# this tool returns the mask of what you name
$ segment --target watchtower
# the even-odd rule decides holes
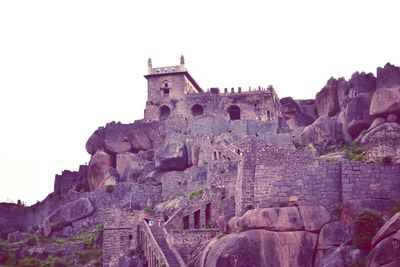
[[[186,94],[204,92],[201,88],[188,72],[185,66],[184,56],[181,56],[180,61],[180,65],[165,67],[161,67],[153,68],[151,59],[148,60],[148,74],[144,76],[148,82],[148,96],[146,104],[146,108],[144,116],[145,120],[163,120],[177,112],[174,110],[177,102],[183,100]]]

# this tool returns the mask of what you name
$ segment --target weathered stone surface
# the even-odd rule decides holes
[[[87,198],[81,198],[77,200],[66,204],[57,209],[47,217],[44,219],[43,226],[43,233],[46,237],[50,236],[52,232],[56,229],[61,229],[71,223],[89,216],[94,212],[94,208],[89,199]]]
[[[329,222],[330,222],[331,218],[330,214],[325,207],[321,206],[300,206],[298,207],[300,214],[300,215],[303,221],[305,230],[308,231],[319,231],[323,225],[324,225]]]
[[[200,266],[215,267],[231,267],[246,266],[250,267],[267,266],[275,267],[288,266],[301,266],[303,267],[312,266],[314,249],[317,241],[317,235],[312,233],[299,231],[293,232],[272,232],[260,229],[255,230],[251,230],[236,234],[227,235],[209,244],[205,250],[203,256],[203,260]]]
[[[378,89],[383,88],[387,88],[394,87],[398,85],[400,85],[400,67],[397,67],[389,63],[387,63],[383,68],[379,67],[378,69],[377,67],[377,87]]]
[[[339,113],[340,109],[339,108],[338,93],[337,93],[339,81],[331,77],[331,79],[329,79],[325,87],[321,89],[322,90],[317,93],[315,100],[318,116],[322,116],[325,115],[329,116],[333,116]]]
[[[27,239],[30,235],[27,233],[22,233],[18,231],[8,234],[7,239],[7,240],[9,243],[13,243],[21,241]]]
[[[392,88],[382,88],[377,90],[374,94],[371,101],[370,110],[370,116],[384,116],[391,113],[400,114],[400,86]]]
[[[89,154],[93,155],[99,150],[103,149],[103,140],[97,133],[93,133],[87,141],[86,144],[86,150]]]
[[[291,231],[303,229],[304,225],[298,210],[297,207],[284,207],[280,208],[272,208],[254,209],[248,211],[236,221],[234,219],[230,225],[232,227],[236,227],[235,230],[240,230],[236,228],[238,227],[253,228],[262,228],[279,231]]]
[[[375,76],[371,73],[366,74],[365,72],[355,72],[351,77],[349,81],[349,94],[351,97],[355,97],[357,95],[361,93],[367,93],[371,95],[376,89],[376,80]]]
[[[231,228],[229,226],[229,219],[232,217],[230,216],[222,215],[218,217],[216,223],[218,228],[222,233],[227,234],[231,232]]]
[[[302,111],[302,107],[295,101],[290,97],[286,97],[286,98],[279,99],[282,106],[282,111],[286,120],[288,126],[290,130],[293,130],[299,127],[307,126],[313,123],[314,122],[314,118]]]
[[[104,147],[107,152],[112,154],[116,154],[124,152],[132,150],[131,149],[131,145],[129,142],[125,141],[122,139],[114,139],[108,138],[104,140]]]
[[[169,141],[166,145],[155,153],[155,166],[160,170],[164,171],[183,170],[188,167],[187,153],[185,144],[183,142],[175,141]]]
[[[113,165],[113,161],[112,156],[107,153],[103,151],[97,151],[92,157],[89,164],[88,171],[88,175],[89,189],[92,191],[97,189],[105,184],[106,176],[106,171]]]
[[[136,130],[129,136],[129,141],[134,151],[144,151],[148,150],[152,148],[152,144],[150,139],[146,133],[145,132]]]
[[[367,93],[362,93],[357,95],[348,103],[346,111],[346,115],[347,129],[350,134],[354,138],[358,136],[362,130],[367,129],[370,125],[374,119],[369,115],[369,109],[371,101],[371,95]]]
[[[351,246],[340,246],[340,247],[329,250],[327,254],[321,259],[319,261],[317,266],[320,267],[336,267],[351,266],[355,262],[360,260],[365,257],[367,253],[361,250],[352,248]]]
[[[343,224],[339,222],[333,222],[327,224],[323,226],[320,232],[318,240],[318,249],[329,249],[333,247],[336,247],[342,244],[346,244],[350,242],[352,238],[352,231],[350,227]]]
[[[399,212],[394,215],[381,227],[373,238],[371,243],[373,247],[374,246],[382,240],[390,235],[395,233],[396,232],[400,229],[400,212]]]
[[[369,159],[375,161],[379,161],[386,157],[390,157],[393,162],[400,162],[400,125],[397,123],[385,123],[366,133],[361,139],[361,143],[367,146],[366,154]]]
[[[153,171],[155,167],[154,163],[147,160],[137,154],[129,152],[124,152],[126,153],[121,153],[116,156],[116,168],[120,176],[122,181],[137,181],[143,171],[147,173]]]
[[[371,131],[373,129],[385,123],[387,121],[384,118],[380,117],[376,118],[375,118],[368,129],[367,128],[367,132]]]
[[[306,127],[296,138],[296,142],[302,145],[306,146],[310,144],[316,144],[325,146],[331,143],[333,143],[337,140],[336,131],[336,124],[335,120],[326,115],[323,115],[317,119],[314,123]]]
[[[393,122],[397,122],[398,116],[395,114],[389,114],[387,117],[387,122],[391,123]]]
[[[382,241],[372,249],[368,257],[367,267],[395,267],[400,266],[400,231],[397,231],[395,234],[387,238]]]

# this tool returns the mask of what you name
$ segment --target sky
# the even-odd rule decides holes
[[[178,65],[180,56],[185,55],[186,67],[202,88],[217,87],[253,87],[273,85],[279,97],[291,96],[296,99],[313,98],[331,76],[350,78],[355,71],[376,72],[376,68],[389,62],[400,66],[400,42],[398,12],[400,8],[398,1],[342,1],[307,0],[279,1],[192,0],[110,1],[40,1],[4,1],[0,5],[0,202],[21,200],[30,205],[42,200],[53,190],[55,174],[60,174],[62,170],[77,170],[79,165],[89,162],[90,156],[85,149],[85,142],[97,128],[111,121],[132,122],[143,117],[147,86],[145,78],[148,58],[152,58],[153,67]]]

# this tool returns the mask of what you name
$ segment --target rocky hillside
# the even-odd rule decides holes
[[[65,171],[55,177],[54,190],[46,199],[27,208],[21,204],[0,203],[0,266],[190,266],[194,267],[247,266],[317,266],[322,267],[345,266],[400,266],[400,68],[389,64],[377,70],[377,75],[355,72],[349,80],[331,78],[312,100],[279,99],[276,109],[282,111],[283,117],[266,121],[254,120],[232,120],[210,114],[177,116],[157,121],[140,120],[130,124],[110,123],[97,129],[86,141],[86,150],[91,156],[89,164],[80,166],[78,171]],[[249,113],[257,109],[252,104]],[[211,95],[210,101],[219,95]]]

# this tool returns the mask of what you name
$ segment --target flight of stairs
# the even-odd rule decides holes
[[[161,249],[163,252],[170,267],[180,267],[180,265],[178,261],[173,253],[169,247],[166,241],[163,231],[161,227],[155,224],[151,227],[150,227],[152,234],[158,245]]]

